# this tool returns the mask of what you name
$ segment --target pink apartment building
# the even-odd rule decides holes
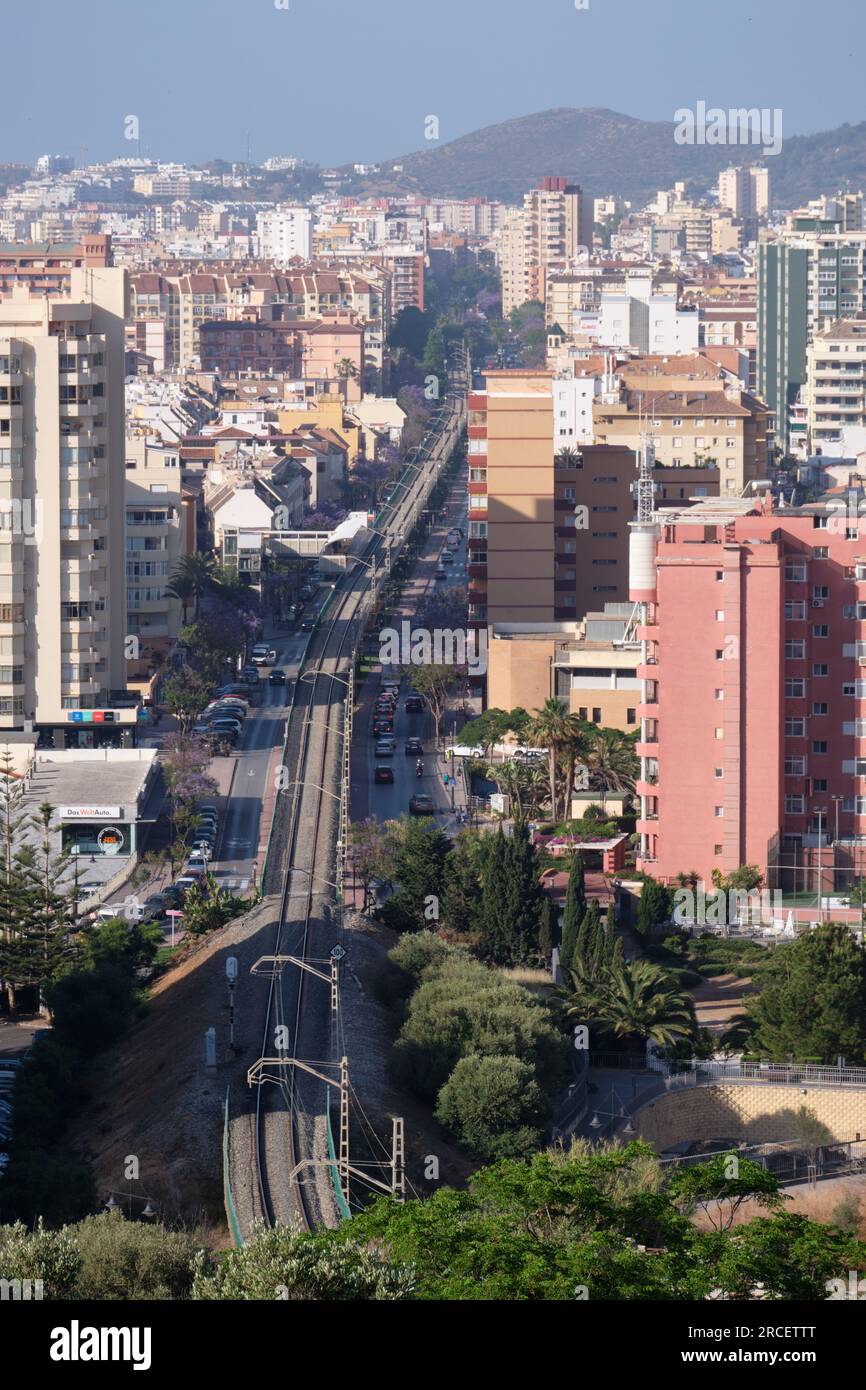
[[[775,510],[771,497],[762,501],[707,499],[687,509],[632,528],[631,597],[644,606],[638,636],[643,642],[639,793],[641,798],[639,867],[665,882],[693,869],[708,883],[714,867],[726,874],[746,863],[760,866],[768,888],[829,893],[866,874],[866,525],[857,516],[863,492],[848,492],[797,508]]]

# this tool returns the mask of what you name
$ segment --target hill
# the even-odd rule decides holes
[[[454,140],[381,162],[381,174],[352,182],[363,192],[422,192],[434,196],[481,196],[515,202],[545,174],[565,174],[596,195],[612,193],[640,202],[681,180],[692,183],[696,192],[710,188],[720,169],[748,160],[767,163],[772,175],[774,206],[791,207],[819,193],[866,186],[866,122],[808,136],[785,136],[780,154],[763,157],[760,146],[680,145],[674,139],[675,122],[647,121],[602,108],[557,108],[488,126]],[[392,164],[402,165],[402,173],[393,173]]]

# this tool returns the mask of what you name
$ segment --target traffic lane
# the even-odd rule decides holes
[[[426,710],[420,714],[406,713],[405,700],[412,690],[404,686],[401,690],[397,713],[394,722],[395,752],[389,756],[377,755],[375,749],[377,740],[371,736],[368,720],[366,730],[368,746],[367,759],[369,798],[369,815],[381,823],[410,812],[410,798],[417,794],[430,795],[434,803],[434,817],[439,825],[448,832],[456,831],[457,825],[452,813],[450,793],[444,783],[444,775],[448,770],[440,759],[436,750],[432,715]],[[405,753],[405,742],[410,737],[421,737],[424,751],[421,756],[424,771],[420,777],[415,773],[418,755]],[[394,784],[374,782],[375,766],[390,765],[394,772]]]
[[[258,854],[261,813],[273,749],[282,744],[291,693],[307,638],[306,634],[295,634],[281,641],[274,639],[279,655],[273,669],[283,669],[287,676],[287,685],[271,686],[266,674],[258,686],[260,705],[251,707],[236,754],[234,773],[223,816],[223,832],[217,847],[218,855],[213,864],[214,873],[224,885],[242,891],[249,886]]]

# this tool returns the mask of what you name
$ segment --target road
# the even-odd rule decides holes
[[[434,742],[434,722],[429,712],[414,715],[405,711],[405,700],[410,688],[406,680],[402,683],[394,730],[397,747],[393,756],[386,758],[375,754],[376,740],[370,732],[376,699],[381,689],[382,673],[373,673],[363,684],[354,724],[350,818],[357,821],[372,817],[381,823],[408,813],[410,797],[417,793],[432,795],[437,821],[450,830],[453,826],[450,791],[444,785],[445,763],[437,757]],[[461,472],[448,494],[447,518],[431,529],[405,589],[393,623],[398,628],[404,618],[413,619],[417,606],[428,592],[440,587],[467,586],[467,539],[465,470]],[[435,573],[449,530],[458,525],[465,533],[446,579],[435,579]],[[418,778],[415,771],[417,755],[405,755],[404,744],[408,737],[420,737],[424,745],[424,775]],[[393,766],[395,778],[394,784],[374,783],[374,768],[382,762]]]

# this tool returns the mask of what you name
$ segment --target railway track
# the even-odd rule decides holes
[[[377,531],[359,565],[340,582],[308,646],[290,710],[284,761],[291,783],[278,799],[272,843],[286,846],[270,869],[265,892],[280,892],[280,914],[274,930],[272,954],[294,956],[306,961],[323,961],[339,937],[340,924],[335,911],[337,794],[328,788],[337,784],[341,749],[337,746],[346,729],[347,682],[371,593],[373,559],[398,554],[459,435],[468,374],[459,362],[451,374],[437,435],[425,457],[406,465],[390,502],[376,517]],[[254,1132],[255,1181],[261,1217],[268,1225],[293,1220],[306,1229],[337,1222],[336,1204],[321,1167],[304,1169],[289,1183],[288,1176],[303,1157],[325,1158],[323,1137],[329,1086],[289,1067],[277,1086],[257,1086]],[[304,969],[288,964],[270,977],[260,1056],[274,1056],[278,1028],[285,1030],[286,1054],[327,1066],[335,1061],[329,991],[323,981]]]

